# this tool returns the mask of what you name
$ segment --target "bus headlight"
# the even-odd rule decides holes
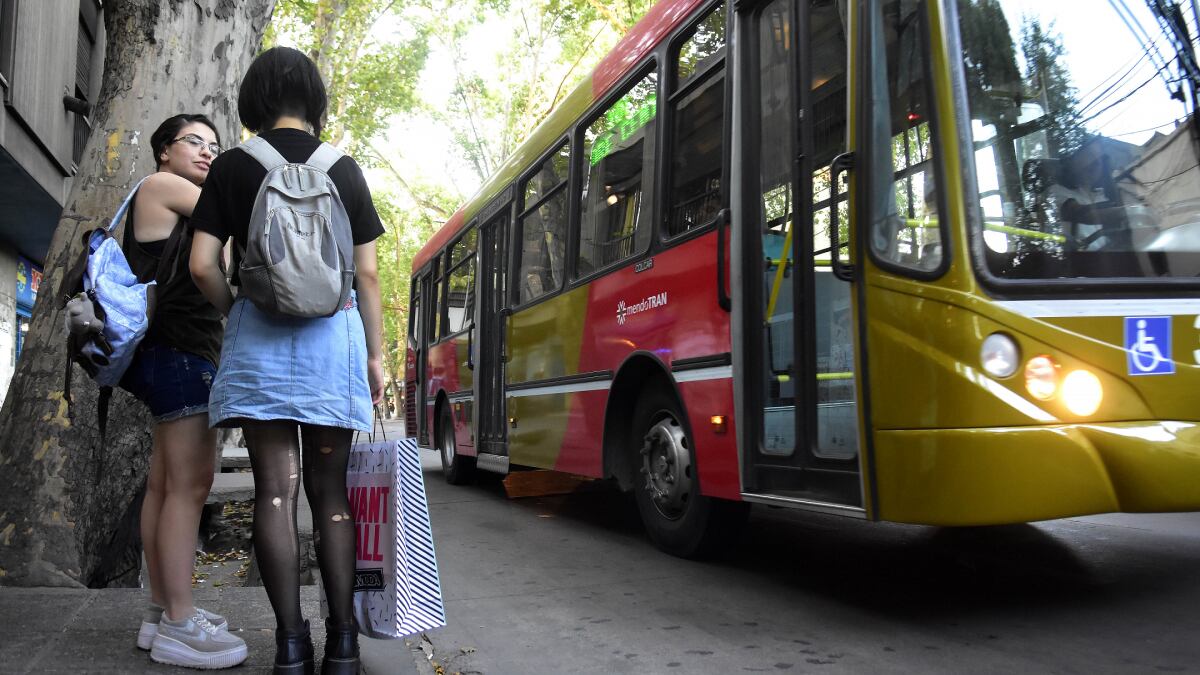
[[[1073,413],[1080,416],[1090,416],[1098,410],[1103,398],[1103,389],[1099,378],[1087,370],[1077,370],[1068,374],[1064,379],[1062,385],[1062,397],[1067,408]]]
[[[993,333],[983,341],[980,356],[983,369],[993,377],[1006,378],[1014,374],[1019,366],[1019,351],[1015,342],[1008,336],[1002,333]]]
[[[1050,356],[1040,355],[1030,359],[1025,366],[1025,379],[1027,391],[1035,398],[1041,400],[1048,400],[1054,397],[1058,387],[1058,366]]]

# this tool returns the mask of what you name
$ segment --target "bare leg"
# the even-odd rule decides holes
[[[275,614],[278,628],[296,634],[304,629],[299,597],[299,546],[296,521],[296,505],[300,479],[300,457],[296,423],[291,421],[261,421],[247,420],[243,427],[253,471],[255,487],[255,507],[253,531],[254,548],[263,583]]]
[[[156,540],[161,591],[167,618],[177,621],[189,618],[194,609],[192,594],[192,576],[195,564],[195,548],[201,513],[213,481],[216,432],[208,428],[208,418],[205,413],[157,424],[154,431],[155,452],[163,456],[166,490],[157,525]]]
[[[164,462],[161,451],[156,444],[151,453],[149,471],[141,512],[141,536],[148,571],[151,602],[161,607],[165,601],[161,589],[162,585],[157,537],[157,528],[166,490]]]
[[[346,429],[306,425],[302,425],[305,491],[310,504],[314,523],[319,535],[317,551],[322,580],[329,607],[331,620],[338,623],[351,621],[353,617],[352,606],[356,559],[356,531],[354,518],[349,505],[346,484],[346,472],[353,431]]]

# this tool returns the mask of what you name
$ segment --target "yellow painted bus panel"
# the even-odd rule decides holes
[[[469,355],[468,351],[469,341],[467,335],[464,334],[457,337],[453,338],[454,350],[456,355],[456,359],[458,382],[458,387],[460,391],[474,390],[474,371],[468,367]]]
[[[1171,356],[1175,362],[1175,373],[1171,375],[1137,376],[1128,377],[1128,381],[1141,395],[1157,418],[1200,421],[1200,317],[1189,315],[1171,316]],[[1110,364],[1118,373],[1127,373],[1124,316],[1117,315],[1109,317],[1077,317],[1040,319],[1073,334],[1090,336],[1092,340],[1103,345]]]
[[[554,468],[562,446],[567,424],[571,395],[561,393],[533,396],[509,397],[507,401],[509,417],[517,422],[508,429],[509,456],[512,464],[550,469]]]
[[[961,307],[915,295],[872,289],[868,322],[873,426],[878,429],[1001,427],[1064,422],[1140,420],[1157,417],[1137,392],[1122,375],[1105,371],[1060,347],[1082,348],[1079,337],[1059,331],[1056,349],[1013,328]],[[1026,392],[1022,367],[1011,377],[1000,379],[988,375],[981,366],[980,351],[984,338],[995,332],[1005,332],[1019,344],[1024,359],[1040,354],[1050,354],[1060,365],[1063,374],[1085,366],[1099,378],[1105,390],[1100,409],[1086,419],[1071,413],[1059,396],[1045,402],[1034,398]]]
[[[550,299],[519,311],[509,318],[507,349],[509,360],[506,366],[506,381],[511,385],[577,374],[580,357],[589,290],[586,285],[568,291]]]
[[[982,525],[1032,521],[1111,511],[1180,511],[1200,509],[1200,427],[1189,423],[1145,422],[1100,425],[878,432],[876,436],[876,456],[881,518],[886,520],[937,525]]]
[[[1182,422],[1159,422],[1141,424],[1089,425],[1081,427],[1083,433],[1099,452],[1107,468],[1120,502],[1120,510],[1128,512],[1184,511],[1200,509],[1200,425]]]
[[[939,525],[982,525],[1032,521],[1058,517],[1119,510],[1119,504],[1099,455],[1076,429],[1030,428],[954,429],[919,431],[884,431],[876,433],[876,462],[880,517],[891,521]]]

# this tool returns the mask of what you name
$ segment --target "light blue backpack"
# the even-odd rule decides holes
[[[119,385],[152,321],[155,302],[156,282],[140,283],[113,233],[126,214],[144,178],[130,192],[107,227],[94,229],[83,235],[84,249],[78,262],[64,280],[62,304],[65,314],[69,357],[66,368],[64,395],[71,415],[71,362],[79,364],[100,387],[99,426],[102,440],[105,432],[108,402],[113,387]],[[156,278],[162,276],[184,228],[176,226],[161,256]],[[132,235],[127,226],[125,240],[130,242]]]

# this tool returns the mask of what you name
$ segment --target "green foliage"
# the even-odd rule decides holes
[[[428,113],[450,129],[458,149],[481,181],[486,179],[537,126],[653,3],[649,0],[618,2],[607,0],[478,0],[462,3],[434,0],[430,12],[446,20],[430,27],[433,38],[451,57],[455,80],[449,101],[429,101]],[[511,29],[507,45],[496,56],[494,64],[477,65],[462,57],[477,43],[480,26],[506,25]]]
[[[391,379],[401,383],[405,357],[410,289],[409,282],[413,259],[418,251],[442,224],[442,220],[428,210],[400,208],[403,199],[386,189],[373,192],[374,202],[386,229],[386,233],[376,241],[384,320],[384,348],[385,366]],[[449,211],[456,206],[457,196],[441,187],[420,185],[415,188],[436,204]]]
[[[317,63],[328,89],[329,99],[325,137],[330,142],[357,156],[363,154],[364,144],[382,133],[393,115],[414,109],[418,102],[417,85],[428,54],[428,28],[421,23],[405,20],[396,1],[383,3],[372,0],[278,0],[264,44],[288,44],[305,52]]]
[[[482,183],[651,6],[652,0],[411,0],[278,0],[264,43],[291,45],[307,53],[315,60],[327,84],[330,101],[325,138],[355,156],[362,166],[379,170],[371,173],[374,202],[387,230],[377,244],[384,313],[385,366],[393,380],[400,380],[406,347],[411,262],[421,247],[456,209],[463,198],[453,185],[434,184],[399,168],[385,135],[402,119],[433,119],[449,130],[457,150]],[[453,79],[449,98],[423,96],[418,88],[434,51],[448,62]],[[476,55],[498,44],[494,59],[481,60]]]
[[[1021,77],[1016,61],[1016,55],[1009,24],[999,0],[959,0],[958,7],[968,97],[972,106],[972,113],[988,124],[996,124],[1011,117],[1014,121],[1023,94]]]

